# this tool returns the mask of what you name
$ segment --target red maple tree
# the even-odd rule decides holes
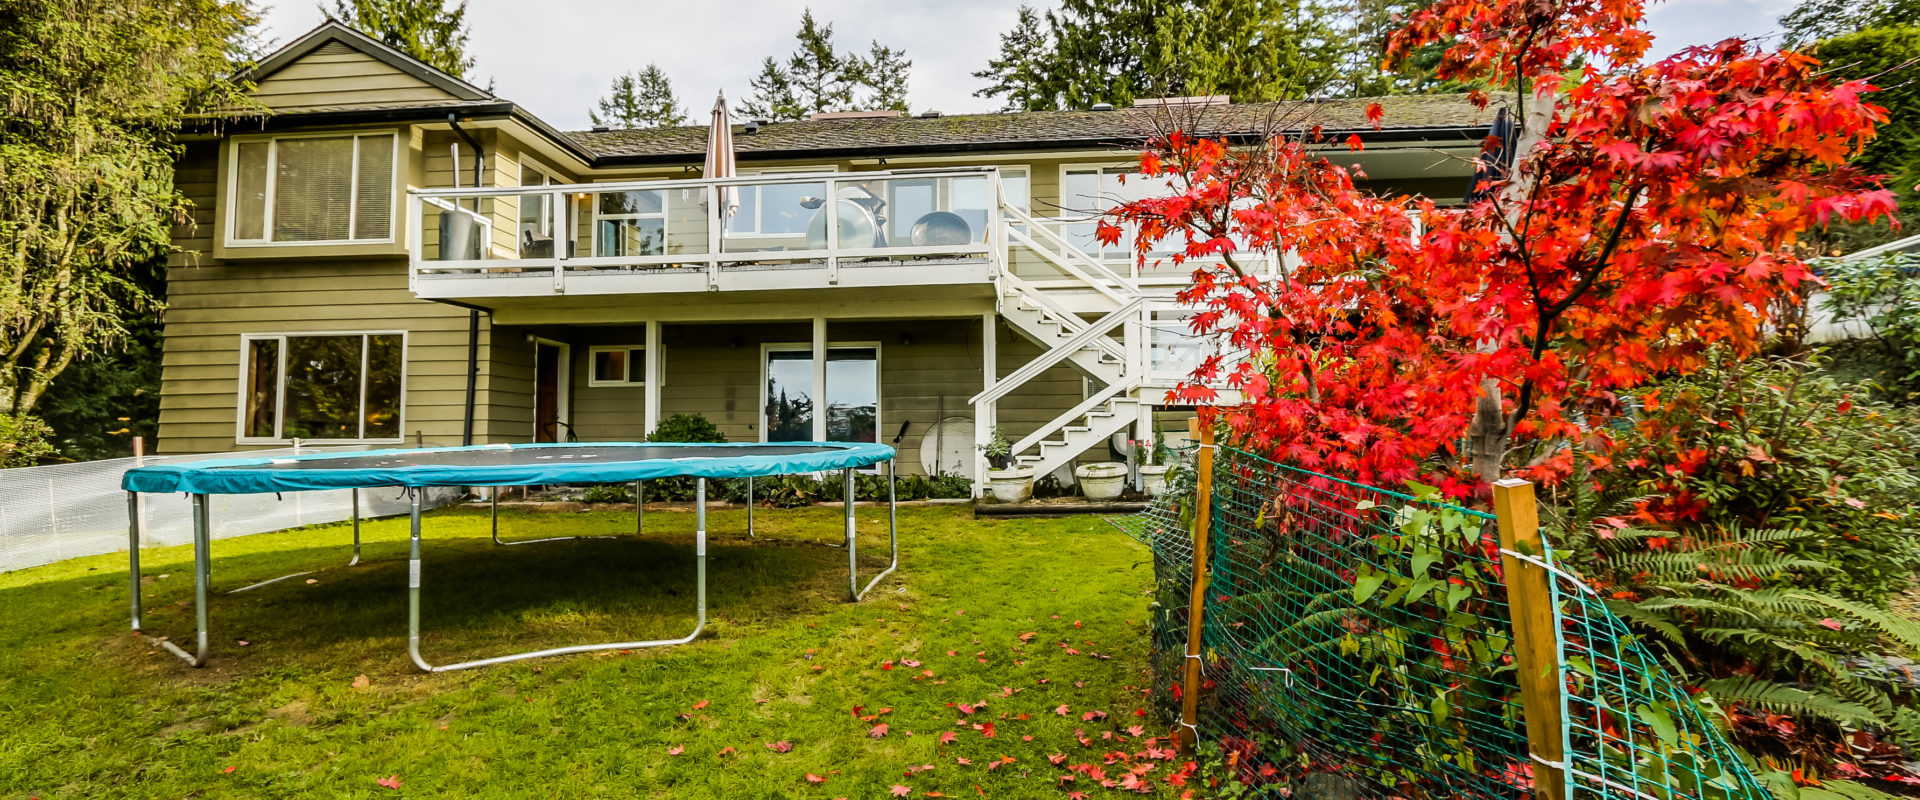
[[[1863,98],[1873,87],[1823,79],[1813,58],[1732,39],[1640,65],[1651,38],[1641,27],[1643,0],[1442,0],[1416,15],[1390,41],[1390,59],[1430,46],[1444,47],[1436,75],[1507,90],[1470,98],[1483,108],[1498,99],[1518,119],[1511,168],[1488,178],[1465,206],[1444,209],[1423,198],[1381,196],[1355,187],[1356,171],[1326,161],[1318,128],[1250,148],[1170,129],[1152,141],[1139,161],[1143,174],[1170,182],[1170,194],[1120,205],[1103,222],[1099,235],[1111,245],[1131,224],[1141,260],[1181,242],[1168,260],[1194,268],[1180,300],[1197,309],[1193,332],[1221,337],[1239,358],[1212,357],[1172,394],[1178,402],[1211,403],[1220,383],[1242,391],[1244,402],[1218,409],[1236,442],[1292,463],[1388,485],[1415,478],[1439,481],[1454,496],[1468,496],[1513,468],[1551,479],[1565,463],[1568,443],[1601,439],[1619,393],[1665,372],[1690,370],[1715,346],[1750,355],[1761,343],[1769,305],[1814,276],[1791,249],[1800,234],[1838,217],[1856,221],[1889,216],[1894,201],[1874,177],[1846,166],[1886,117]],[[1288,251],[1277,278],[1249,270],[1248,253]],[[1490,138],[1481,162],[1491,169],[1497,142]]]

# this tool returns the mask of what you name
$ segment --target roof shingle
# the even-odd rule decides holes
[[[1172,119],[1180,119],[1184,128],[1209,135],[1250,135],[1282,131],[1302,132],[1317,124],[1324,132],[1372,132],[1373,126],[1366,118],[1366,108],[1377,101],[1384,109],[1380,130],[1399,132],[1484,129],[1491,124],[1495,110],[1477,108],[1462,94],[1217,105],[1196,110],[1120,109],[1109,111],[1056,111],[784,122],[761,125],[757,133],[747,134],[741,125],[734,126],[734,149],[745,158],[837,152],[883,155],[889,152],[1010,149],[1015,147],[1120,146],[1140,142]],[[705,154],[707,126],[683,126],[669,128],[570,132],[565,134],[597,157],[625,161],[697,160]]]

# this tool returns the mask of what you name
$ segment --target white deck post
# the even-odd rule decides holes
[[[972,493],[976,499],[985,495],[987,463],[985,453],[997,423],[997,407],[994,401],[979,403],[975,409],[975,445]],[[982,315],[982,356],[983,390],[991,390],[998,381],[997,370],[997,312],[989,311]]]
[[[661,353],[662,325],[658,320],[649,320],[645,326],[644,361],[644,429],[649,436],[656,431],[661,418],[660,409],[661,405],[662,369],[663,362]]]
[[[827,354],[828,346],[827,321],[825,317],[814,317],[812,335],[813,401],[812,440],[817,441],[826,441],[828,437],[827,405],[826,401],[827,391]]]

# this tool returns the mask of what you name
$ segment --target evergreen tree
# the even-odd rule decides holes
[[[803,106],[788,75],[771,56],[763,60],[762,70],[750,83],[752,94],[740,107],[747,117],[775,121],[790,121],[804,119],[808,111]]]
[[[824,112],[849,110],[853,104],[855,86],[860,77],[860,63],[857,58],[839,53],[833,48],[833,25],[818,26],[809,9],[803,12],[800,30],[795,34],[800,46],[787,59],[786,70],[802,105],[810,111]]]
[[[877,41],[872,41],[867,60],[863,64],[859,82],[865,92],[861,99],[861,105],[869,110],[886,109],[905,111],[909,109],[907,101],[908,71],[913,63],[905,57],[905,51],[888,48]]]
[[[974,94],[981,97],[1005,97],[1005,110],[1020,111],[1057,108],[1055,93],[1058,88],[1050,82],[1054,72],[1050,65],[1051,40],[1048,30],[1042,26],[1042,18],[1032,7],[1023,4],[1019,8],[1015,28],[1001,35],[999,55],[989,61],[986,69],[973,73],[975,77],[992,82]]]
[[[0,465],[18,466],[49,450],[43,415],[67,420],[84,414],[63,414],[96,399],[80,395],[99,388],[56,383],[77,363],[108,357],[131,341],[151,343],[151,328],[141,326],[161,305],[152,267],[171,251],[173,226],[191,225],[190,205],[174,184],[179,120],[231,117],[237,109],[258,109],[234,77],[245,64],[246,33],[257,22],[247,3],[216,0],[128,3],[117,0],[39,0],[8,3],[0,13],[0,82],[9,105],[0,127],[0,317]],[[85,431],[59,431],[62,436],[82,436]]]
[[[764,60],[760,73],[751,81],[752,94],[741,107],[749,116],[779,121],[801,120],[811,114],[854,110],[907,109],[907,72],[911,65],[904,51],[889,48],[876,41],[870,46],[870,58],[834,48],[832,23],[821,25],[807,9],[796,34],[797,48],[783,63],[771,57]]]
[[[1795,46],[1805,46],[1820,40],[1876,28],[1920,25],[1920,0],[1804,0],[1801,4],[1781,19],[1787,44]]]
[[[672,91],[669,79],[655,64],[650,63],[637,73],[622,74],[613,80],[609,96],[599,99],[589,115],[594,124],[626,129],[672,127],[686,124],[689,118]]]
[[[1425,0],[1065,0],[1060,9],[1043,13],[1022,5],[1015,27],[1002,35],[999,53],[975,76],[989,82],[975,96],[1003,98],[1008,110],[1083,109],[1095,103],[1130,104],[1138,98],[1175,95],[1227,95],[1240,103],[1329,95],[1357,96],[1438,89],[1415,70],[1412,77],[1391,75],[1382,68],[1385,38],[1397,26],[1396,18],[1425,6]]]
[[[1848,251],[1873,246],[1912,234],[1920,219],[1920,142],[1920,24],[1869,28],[1820,40],[1810,49],[1835,81],[1862,79],[1880,88],[1866,99],[1887,109],[1888,119],[1878,127],[1876,136],[1851,163],[1869,172],[1887,176],[1886,185],[1897,196],[1901,229],[1885,225],[1836,223],[1826,238],[1826,247]]]
[[[467,54],[468,34],[466,19],[467,0],[461,0],[451,7],[445,6],[445,0],[334,0],[331,12],[323,6],[322,11],[427,64],[455,76],[464,77],[474,65],[474,60]]]

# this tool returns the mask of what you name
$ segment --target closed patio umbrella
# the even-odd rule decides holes
[[[703,169],[703,177],[710,179],[736,177],[736,163],[731,126],[723,90],[718,95],[712,111],[706,157]],[[735,187],[726,187],[722,192],[724,209],[715,214],[721,221],[739,209],[739,190]]]

